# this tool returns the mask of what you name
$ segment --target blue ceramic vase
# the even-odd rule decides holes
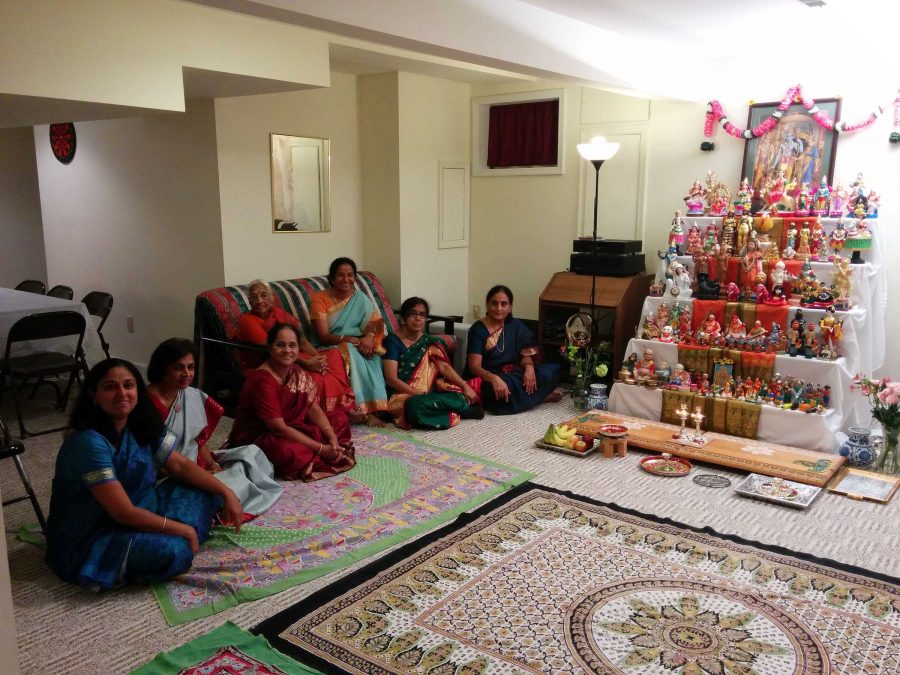
[[[840,455],[846,458],[848,465],[856,467],[870,465],[875,458],[876,454],[870,436],[870,429],[863,427],[858,427],[854,426],[849,428],[848,433],[848,440],[841,445],[839,451]]]
[[[607,410],[608,406],[607,385],[600,383],[595,383],[590,385],[590,392],[588,398],[588,406],[590,409]]]

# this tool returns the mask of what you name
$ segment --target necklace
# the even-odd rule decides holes
[[[504,324],[501,324],[499,328],[495,329],[488,325],[489,332],[493,335],[499,332],[500,336],[495,347],[498,352],[503,353],[505,349],[505,337]]]
[[[181,413],[181,406],[177,403],[178,397],[178,391],[176,391],[174,395],[170,397],[166,396],[161,390],[157,390],[158,397],[162,402],[166,409],[171,409],[174,405],[174,409],[176,413]]]

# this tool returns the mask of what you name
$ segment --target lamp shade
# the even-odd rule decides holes
[[[618,151],[620,144],[606,141],[604,137],[593,137],[589,143],[582,143],[577,145],[578,153],[585,159],[589,161],[604,161],[613,157]]]

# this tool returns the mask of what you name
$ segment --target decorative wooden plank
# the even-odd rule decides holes
[[[772,443],[767,443],[708,431],[703,437],[709,441],[704,447],[693,447],[682,445],[672,437],[679,432],[679,426],[603,411],[592,411],[578,415],[567,421],[566,425],[578,427],[579,433],[600,436],[599,427],[604,424],[620,424],[629,427],[628,443],[630,447],[636,447],[659,452],[665,452],[689,459],[765,475],[784,478],[819,487],[825,486],[846,461],[843,457]]]

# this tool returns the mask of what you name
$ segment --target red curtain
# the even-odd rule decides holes
[[[559,100],[490,106],[487,166],[491,168],[534,166],[552,166],[557,164],[557,148],[559,113]]]

